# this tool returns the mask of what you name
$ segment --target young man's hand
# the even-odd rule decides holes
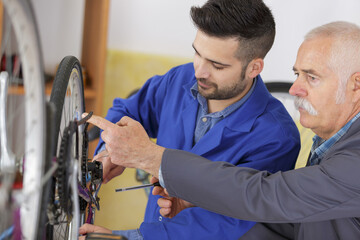
[[[97,161],[102,162],[103,170],[103,183],[105,183],[105,184],[115,177],[122,174],[125,169],[125,167],[121,166],[119,166],[111,162],[111,159],[109,154],[107,150],[103,150],[93,158],[93,161]]]
[[[153,188],[153,195],[159,195],[163,197],[164,198],[159,198],[157,202],[160,208],[160,214],[164,217],[171,218],[175,216],[180,212],[185,209],[190,207],[194,207],[195,206],[186,201],[179,198],[174,197],[170,197],[168,193],[164,188],[157,186]],[[158,179],[154,177],[151,179],[151,183],[157,182],[159,180]]]

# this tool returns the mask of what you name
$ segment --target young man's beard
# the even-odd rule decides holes
[[[244,70],[241,74],[240,80],[232,85],[230,86],[224,87],[220,89],[219,88],[217,84],[211,82],[207,82],[206,79],[201,78],[197,79],[198,82],[202,82],[206,85],[211,86],[213,90],[212,92],[207,92],[201,88],[198,83],[198,90],[201,95],[205,98],[207,99],[218,100],[223,100],[230,99],[239,95],[243,92],[246,87],[245,77]]]

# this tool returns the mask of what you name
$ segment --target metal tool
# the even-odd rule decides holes
[[[123,188],[115,189],[116,192],[121,192],[131,190],[140,189],[148,187],[157,186],[161,186],[159,182],[156,182],[152,184],[147,184],[136,186]]]

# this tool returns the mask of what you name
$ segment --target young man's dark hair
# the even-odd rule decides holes
[[[259,58],[264,58],[273,45],[275,34],[275,22],[270,9],[264,4],[262,0],[209,0],[201,7],[192,7],[190,13],[195,26],[201,31],[210,36],[224,38],[233,37],[239,39],[239,48],[236,57],[245,62],[245,67],[252,59]]]

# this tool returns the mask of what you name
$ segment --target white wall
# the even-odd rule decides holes
[[[64,56],[72,55],[80,59],[81,55],[81,50],[83,30],[84,6],[84,0],[32,0],[33,5],[39,29],[44,59],[45,71],[50,74],[55,74],[56,68]]]
[[[191,21],[189,13],[191,6],[196,5],[201,5],[207,0],[116,0],[112,0],[110,10],[108,48],[132,50],[148,53],[170,54],[170,55],[190,57],[193,55],[193,49],[191,45],[194,39],[196,31]]]
[[[192,5],[201,5],[207,0],[111,0],[109,27],[109,48],[138,51],[143,52],[165,54],[189,57],[193,57],[193,51],[191,44],[195,36],[195,30],[189,16],[189,10]],[[277,26],[277,33],[274,45],[265,60],[265,68],[262,74],[264,81],[273,80],[294,80],[294,76],[291,69],[295,61],[297,50],[300,45],[305,34],[311,29],[322,24],[332,21],[341,20],[351,21],[360,25],[360,18],[358,12],[360,8],[360,0],[263,0],[272,10]]]
[[[272,10],[277,26],[277,32],[274,45],[265,60],[265,68],[262,75],[265,80],[273,80],[277,79],[282,80],[295,80],[292,68],[296,58],[297,50],[301,43],[305,34],[313,28],[329,22],[342,20],[351,22],[360,25],[360,18],[358,12],[360,8],[360,1],[356,0],[263,0]]]
[[[109,30],[108,47],[114,49],[127,50],[184,57],[193,57],[193,50],[191,46],[196,31],[192,24],[189,14],[190,6],[195,5],[201,5],[207,0],[111,0],[110,5]],[[265,60],[265,68],[262,75],[265,80],[293,80],[294,76],[291,70],[296,58],[296,52],[306,32],[315,27],[328,22],[338,20],[348,20],[360,25],[360,18],[357,13],[360,8],[360,0],[263,0],[272,9],[277,25],[277,33],[274,45]],[[69,54],[81,57],[82,24],[84,4],[84,0],[33,0],[35,10],[37,15],[45,60],[46,71],[52,73],[62,57]]]

